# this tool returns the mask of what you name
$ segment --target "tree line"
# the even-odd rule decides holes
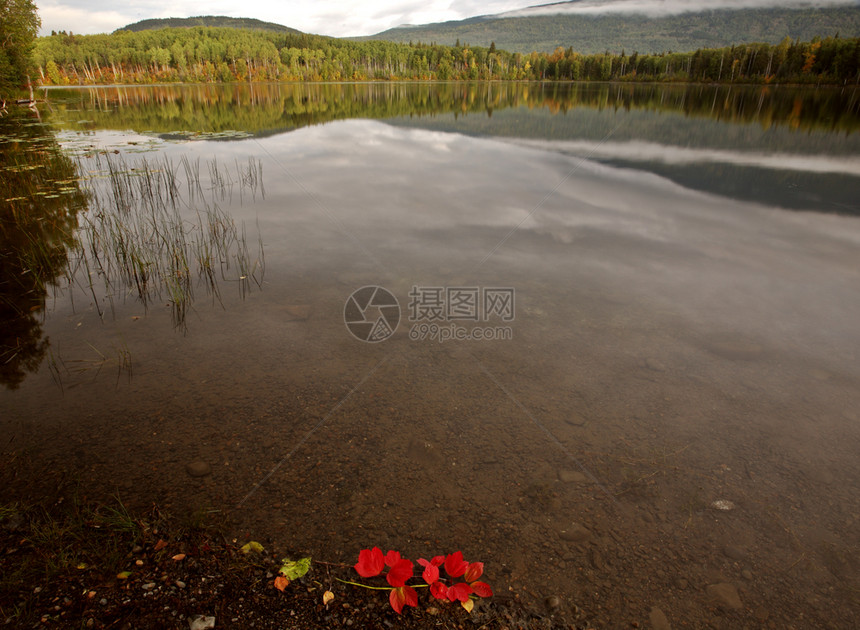
[[[37,39],[33,55],[39,80],[46,85],[133,84],[162,82],[444,80],[676,81],[680,82],[860,84],[860,38],[831,37],[804,42],[784,40],[779,44],[753,43],[721,48],[654,54],[604,53],[585,55],[560,47],[551,53],[512,53],[497,48],[462,45],[446,46],[418,42],[406,44],[382,41],[355,41],[297,33],[207,27],[150,30],[97,35],[78,35],[62,32]]]

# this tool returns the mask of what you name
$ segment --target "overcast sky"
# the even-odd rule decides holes
[[[278,23],[307,32],[335,36],[370,35],[401,24],[423,24],[519,10],[541,2],[537,0],[405,0],[382,1],[362,0],[237,0],[136,0],[107,4],[102,0],[36,0],[42,22],[42,35],[54,30],[64,30],[82,34],[110,32],[127,24],[148,18],[217,15],[254,18]],[[806,5],[811,4],[859,4],[860,0],[827,0],[810,2],[802,0],[581,0],[565,7],[568,11],[593,14],[620,11],[671,14],[694,10],[699,8]],[[543,13],[560,11],[558,6],[539,10]]]

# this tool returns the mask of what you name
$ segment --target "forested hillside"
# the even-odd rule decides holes
[[[197,26],[239,28],[284,32],[301,33],[297,30],[283,25],[251,18],[238,18],[223,16],[197,16],[185,18],[167,18],[147,19],[130,24],[118,30],[126,30],[134,32],[153,29],[170,28],[188,28]]]
[[[655,18],[633,14],[585,15],[540,15],[520,17],[499,17],[489,16],[458,21],[394,28],[366,38],[400,42],[432,42],[449,45],[461,42],[479,46],[489,46],[492,41],[500,48],[525,53],[536,51],[550,52],[559,46],[572,47],[580,53],[593,54],[609,51],[615,53],[637,50],[641,53],[657,53],[669,51],[691,51],[701,48],[716,48],[754,41],[776,44],[786,37],[802,41],[829,36],[860,37],[860,6],[837,7],[782,8],[717,10]]]
[[[169,82],[395,80],[652,80],[761,83],[778,82],[843,84],[860,82],[860,39],[832,38],[797,43],[787,38],[777,45],[760,43],[682,53],[647,55],[635,53],[583,55],[571,48],[559,48],[551,53],[512,53],[495,48],[414,44],[410,45],[379,41],[357,42],[319,36],[243,29],[192,27],[81,36],[62,33],[38,39],[34,54],[41,82],[54,85]]]

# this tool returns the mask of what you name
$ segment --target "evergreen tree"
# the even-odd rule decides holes
[[[37,13],[35,3],[31,0],[0,0],[0,91],[5,92],[25,84],[32,63],[30,56],[37,33],[41,23]]]

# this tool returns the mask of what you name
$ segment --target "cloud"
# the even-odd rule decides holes
[[[787,170],[828,174],[839,174],[860,177],[860,159],[850,156],[840,156],[736,151],[704,148],[688,148],[641,141],[615,142],[514,140],[513,144],[560,151],[593,159],[612,159],[636,162],[655,162],[671,165],[688,165],[694,163],[718,163],[778,170]]]
[[[177,0],[167,4],[159,0],[135,0],[113,4],[108,8],[98,0],[37,0],[42,23],[42,35],[54,30],[65,30],[83,34],[109,32],[126,25],[143,19],[208,15],[255,18],[281,24],[311,33],[335,36],[370,35],[403,24],[419,24],[462,19],[480,14],[497,13],[521,7],[528,1],[518,0],[465,0],[456,3],[449,0],[397,0],[393,2],[369,2],[358,0],[296,0],[286,3],[275,0],[247,0],[241,4],[224,0],[203,1],[199,0]]]
[[[655,17],[661,17],[686,13],[720,9],[742,9],[775,7],[790,8],[815,7],[845,5],[858,5],[858,0],[643,0],[580,0],[576,1],[528,7],[502,13],[500,17],[512,17],[561,14],[573,15],[639,14]]]

